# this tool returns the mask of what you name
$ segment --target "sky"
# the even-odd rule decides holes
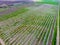
[[[46,1],[44,2],[51,1],[60,1],[60,0],[0,0],[1,1],[38,1],[43,2]]]

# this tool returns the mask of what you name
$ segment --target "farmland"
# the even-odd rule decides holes
[[[1,12],[8,9],[9,8],[0,8],[0,12]]]
[[[57,31],[57,14],[58,12],[57,7],[58,9],[57,5],[47,4],[44,4],[36,6],[34,4],[34,6],[20,7],[21,8],[17,7],[18,8],[14,9],[14,11],[11,11],[11,8],[10,11],[8,14],[7,12],[9,10],[5,11],[5,14],[4,11],[1,15],[0,13],[0,37],[3,41],[5,45],[56,45]]]

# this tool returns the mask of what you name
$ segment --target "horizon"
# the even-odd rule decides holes
[[[40,2],[60,2],[60,0],[0,0],[1,1],[29,1]]]

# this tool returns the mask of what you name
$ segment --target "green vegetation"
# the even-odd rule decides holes
[[[7,10],[9,8],[0,8],[0,12]]]
[[[0,21],[6,20],[7,19],[18,15],[23,13],[27,11],[29,9],[23,8],[21,9],[20,9],[16,11],[9,14],[4,15],[0,16]]]
[[[39,6],[35,8],[34,7],[34,11],[32,7],[32,9],[28,11],[28,9],[27,8],[23,8],[15,11],[16,12],[12,12],[11,14],[4,15],[0,17],[0,21],[2,21],[0,24],[0,39],[1,37],[4,41],[6,45],[9,45],[7,44],[12,45],[41,45],[39,44],[44,45],[48,45],[50,43],[52,45],[56,45],[57,30],[57,29],[56,25],[57,27],[56,21],[57,23],[56,19],[57,21],[56,8],[55,7],[51,7],[47,9],[48,5],[47,7],[44,7],[44,5],[41,7]],[[5,20],[8,19],[10,20]],[[29,12],[26,12],[27,11]],[[12,17],[14,18],[11,18]],[[52,36],[49,36],[50,35]],[[50,42],[51,41],[53,42]]]
[[[58,5],[60,3],[56,2],[36,2],[39,4],[49,4]]]
[[[57,23],[54,30],[54,32],[52,41],[52,45],[56,45],[56,41],[57,35]]]

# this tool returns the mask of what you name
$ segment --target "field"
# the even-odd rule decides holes
[[[7,10],[9,8],[0,8],[0,12]]]
[[[3,41],[2,42],[6,45],[56,45],[57,31],[57,14],[58,12],[57,7],[58,9],[57,5],[47,4],[44,4],[40,5],[37,6],[35,5],[33,6],[29,6],[23,7],[23,6],[19,8],[20,7],[15,8],[13,12],[11,9],[9,11],[11,12],[7,13],[8,9],[7,12],[6,10],[4,14],[4,11],[1,15],[0,13],[0,37]]]

